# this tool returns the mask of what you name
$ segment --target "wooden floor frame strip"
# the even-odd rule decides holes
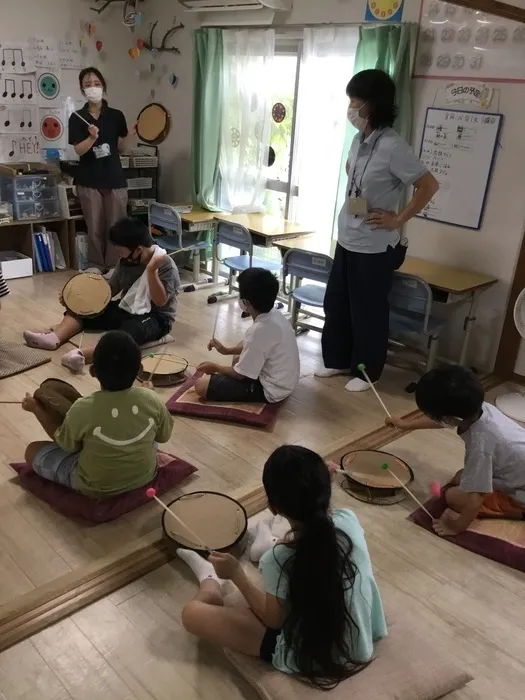
[[[168,551],[165,541],[156,533],[152,533],[131,544],[86,566],[81,567],[50,582],[18,597],[0,607],[0,652],[5,650],[117,590],[170,561],[173,557]],[[348,451],[380,448],[400,437],[400,432],[392,427],[384,425],[367,434],[350,442],[342,440],[330,446],[325,455],[326,459],[337,461]],[[229,494],[243,505],[250,517],[265,509],[267,504],[263,485],[243,487]],[[495,376],[489,375],[481,379],[486,392],[502,383]],[[422,413],[415,411],[405,417],[416,417]]]

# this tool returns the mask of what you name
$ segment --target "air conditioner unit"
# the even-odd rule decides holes
[[[294,0],[178,0],[188,12],[202,13],[251,10],[249,11],[267,9],[275,11],[291,11]]]

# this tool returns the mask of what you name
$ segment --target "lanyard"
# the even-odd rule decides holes
[[[353,191],[355,186],[355,195],[357,198],[361,197],[363,179],[367,168],[373,155],[376,146],[382,135],[382,132],[377,135],[377,136],[373,144],[372,144],[370,152],[360,177],[359,185],[357,184],[356,179],[356,175],[357,161],[359,153],[357,154],[352,175],[351,180],[350,190],[348,196],[351,197]]]

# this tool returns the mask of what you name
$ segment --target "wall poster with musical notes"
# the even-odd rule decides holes
[[[34,73],[35,68],[32,51],[31,53],[27,42],[12,42],[6,41],[0,43],[0,73],[21,74]]]
[[[38,104],[37,96],[35,88],[35,74],[20,75],[4,73],[0,75],[0,103],[7,104],[15,104],[19,103],[30,104]]]
[[[22,135],[34,133],[38,133],[38,107],[29,105],[12,105],[0,104],[0,133],[9,134],[17,133]]]
[[[40,134],[23,135],[17,134],[2,134],[0,137],[0,162],[4,163],[37,162],[41,160],[40,149],[41,151]]]

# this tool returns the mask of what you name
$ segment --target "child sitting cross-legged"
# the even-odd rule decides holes
[[[46,410],[35,398],[28,394],[22,404],[24,410],[33,413],[53,442],[33,442],[26,448],[25,459],[40,476],[94,498],[105,498],[136,489],[150,482],[157,472],[157,443],[166,443],[171,436],[173,421],[163,402],[152,390],[133,386],[141,366],[141,350],[130,335],[122,331],[111,331],[104,335],[95,348],[91,373],[100,383],[100,390],[89,396],[77,399],[61,421],[54,412]]]
[[[300,375],[300,361],[295,333],[290,323],[280,311],[274,308],[279,286],[277,279],[270,271],[260,268],[251,268],[242,272],[238,278],[240,308],[251,315],[253,323],[246,333],[245,340],[234,347],[227,347],[214,338],[208,344],[208,350],[214,349],[222,355],[233,355],[232,365],[224,365],[213,362],[203,362],[197,369],[208,376],[199,378],[195,384],[195,392],[203,398],[215,402],[263,402],[274,403],[282,401],[291,394],[298,384]]]
[[[434,522],[434,529],[440,536],[453,536],[467,529],[477,516],[522,519],[525,515],[525,429],[506,416],[494,406],[484,401],[484,390],[476,374],[467,367],[449,365],[432,370],[422,377],[417,385],[415,397],[419,409],[424,413],[424,417],[412,419],[393,418],[387,421],[402,430],[454,428],[465,444],[464,466],[446,487],[444,495],[449,508],[440,519]]]
[[[172,258],[156,245],[146,224],[135,218],[125,218],[118,221],[109,232],[110,243],[117,249],[120,258],[109,280],[112,298],[122,294],[121,300],[112,300],[104,311],[94,318],[81,318],[67,311],[52,332],[24,331],[24,338],[28,346],[49,350],[55,350],[81,331],[97,331],[120,330],[126,331],[141,346],[160,339],[170,332],[175,316],[180,280],[178,270]],[[92,361],[94,347],[87,346],[67,352],[61,359],[62,364],[75,373],[83,370],[84,366]]]
[[[277,449],[266,462],[263,473],[263,482],[270,510],[288,520],[290,527],[288,535],[279,543],[274,540],[268,527],[259,529],[252,550],[264,551],[260,559],[263,589],[253,584],[237,560],[229,554],[212,552],[208,562],[195,552],[179,549],[178,554],[190,567],[199,581],[199,589],[194,599],[185,606],[182,613],[182,622],[187,631],[204,640],[258,658],[285,673],[297,673],[319,688],[327,690],[359,670],[373,659],[374,643],[388,634],[380,594],[375,580],[363,530],[355,514],[349,509],[331,509],[331,469],[319,455],[303,447],[286,445]],[[249,608],[224,606],[220,579],[231,580],[241,592]]]

